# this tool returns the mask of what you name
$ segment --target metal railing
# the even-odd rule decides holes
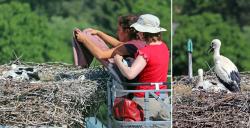
[[[138,128],[143,127],[143,128],[147,127],[148,128],[153,126],[154,125],[161,125],[163,124],[168,126],[169,128],[171,125],[171,115],[168,120],[160,121],[153,121],[149,119],[149,108],[148,110],[149,104],[149,100],[150,96],[155,98],[161,105],[165,107],[170,116],[171,110],[171,106],[168,95],[168,93],[171,93],[171,89],[159,89],[159,86],[162,85],[168,85],[172,83],[168,82],[162,82],[142,83],[134,83],[118,82],[114,79],[113,79],[107,83],[107,88],[108,96],[107,94],[108,106],[108,128],[116,127],[119,128]],[[114,102],[115,97],[116,99],[116,94],[125,93],[137,93],[139,92],[143,92],[145,93],[144,100],[144,121],[129,122],[125,121],[120,121],[116,120],[113,116],[112,109]],[[147,86],[149,85],[153,85],[155,86],[155,90],[127,90],[120,88],[116,87],[119,86],[119,87],[140,86]],[[163,93],[167,94],[166,95],[165,97],[162,97],[155,94],[156,92]],[[164,102],[164,100],[168,100],[169,102],[167,103]]]

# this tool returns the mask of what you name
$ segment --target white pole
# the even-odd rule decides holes
[[[189,80],[192,81],[193,77],[192,61],[192,51],[193,53],[192,41],[190,38],[187,43],[188,58],[188,72]]]

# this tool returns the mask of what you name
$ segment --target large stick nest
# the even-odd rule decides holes
[[[250,73],[241,73],[241,79],[242,77],[241,86],[242,93],[211,93],[200,91],[193,92],[191,89],[195,86],[195,82],[191,82],[186,78],[188,76],[176,77],[174,82],[173,109],[173,127],[180,128],[190,128],[188,127],[196,128],[194,127],[200,128],[204,127],[223,128],[233,128],[237,127],[244,128],[249,128],[250,126]],[[213,74],[209,74],[204,78],[211,81],[216,79]],[[196,81],[197,77],[193,80]]]
[[[87,69],[82,69],[71,66],[56,64],[52,65],[44,64],[37,64],[33,65],[24,65],[30,67],[37,69],[39,80],[24,80],[20,81],[7,78],[0,77],[0,124],[11,126],[48,126],[57,126],[80,127],[85,127],[85,118],[97,111],[100,104],[106,100],[105,89],[108,76],[106,72],[101,68],[99,67]],[[9,65],[0,65],[0,76],[5,71],[11,70]]]

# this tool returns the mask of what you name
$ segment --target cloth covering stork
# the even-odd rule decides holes
[[[211,45],[209,51],[209,52],[214,51],[213,59],[214,59],[215,66],[214,70],[219,80],[226,88],[232,92],[239,92],[240,90],[240,76],[239,72],[237,68],[231,60],[226,57],[225,57],[221,55],[220,54],[221,41],[218,39],[214,39],[213,41],[212,39]]]

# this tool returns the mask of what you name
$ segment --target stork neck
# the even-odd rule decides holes
[[[214,50],[214,56],[217,57],[215,56],[220,56],[220,47],[219,47],[215,49]]]
[[[200,75],[199,78],[199,82],[203,82],[203,75]]]

